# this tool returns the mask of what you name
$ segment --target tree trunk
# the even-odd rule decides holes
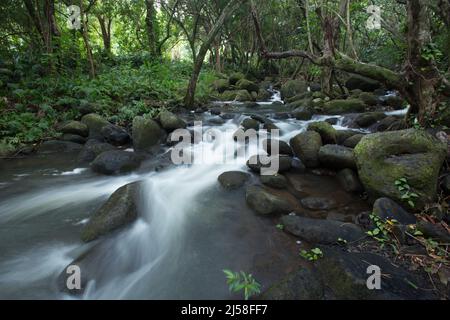
[[[154,23],[156,15],[155,6],[154,7],[155,1],[153,0],[145,0],[146,6],[146,23],[148,42],[149,47],[149,51],[152,56],[156,56],[157,54],[157,39],[155,27]]]
[[[107,54],[111,54],[111,27],[112,19],[105,19],[105,18],[101,16],[97,16],[101,30],[103,43],[104,45],[104,49]]]
[[[230,0],[226,6],[223,10],[220,16],[209,33],[206,39],[201,46],[194,63],[194,69],[190,80],[185,98],[185,103],[186,107],[191,108],[193,107],[195,100],[195,93],[199,75],[206,55],[213,42],[221,30],[222,27],[227,20],[238,7],[247,0]]]
[[[82,31],[81,29],[82,36],[85,46],[88,60],[90,69],[90,75],[91,79],[96,77],[96,73],[94,60],[91,47],[90,45],[86,19],[85,19],[83,7],[83,0],[80,0],[80,15],[82,26]]]

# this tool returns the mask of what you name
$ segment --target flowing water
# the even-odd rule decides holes
[[[221,139],[212,140],[205,139],[186,150],[194,154],[194,164],[170,167],[158,172],[147,169],[153,164],[146,164],[137,172],[127,176],[107,177],[95,175],[87,168],[79,168],[72,155],[35,156],[20,160],[0,162],[0,298],[65,299],[70,297],[60,292],[57,278],[66,266],[83,253],[85,257],[81,263],[82,276],[89,280],[84,294],[76,298],[91,299],[113,298],[150,299],[227,299],[236,297],[229,293],[222,269],[250,271],[266,287],[294,268],[297,263],[297,244],[288,236],[276,228],[271,220],[258,217],[245,205],[245,192],[241,190],[226,192],[218,185],[217,178],[222,172],[236,170],[246,171],[246,157],[236,158],[226,153],[226,144],[232,141],[232,136],[244,117],[238,114],[235,118],[213,128],[224,134]],[[93,244],[83,244],[79,238],[81,229],[95,210],[119,187],[134,181],[143,181],[139,206],[140,218],[130,227]],[[287,120],[272,120],[282,131],[281,139],[286,141],[305,129],[308,121]],[[273,101],[279,101],[279,92],[275,92],[264,114],[268,113]],[[344,129],[341,117],[335,128]],[[323,120],[330,117],[320,116],[312,120]],[[206,121],[213,116],[206,114],[202,118]],[[257,145],[252,145],[249,152],[255,152]],[[281,107],[277,104],[273,108],[274,113]],[[200,159],[209,159],[207,164]]]

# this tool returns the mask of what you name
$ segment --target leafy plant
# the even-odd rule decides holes
[[[309,261],[316,261],[321,258],[323,257],[323,253],[321,249],[319,248],[315,248],[309,251],[303,250],[300,251],[300,256]]]
[[[408,183],[407,179],[406,178],[402,178],[395,181],[395,184],[401,194],[402,194],[401,199],[402,199],[408,203],[408,204],[411,208],[415,208],[415,200],[420,197],[415,193],[412,190]]]
[[[234,272],[226,269],[222,271],[225,273],[227,279],[227,283],[231,292],[236,292],[243,291],[245,300],[247,300],[251,297],[260,293],[260,284],[255,280],[251,274],[247,274],[242,271],[238,272]]]
[[[374,213],[369,216],[375,227],[373,230],[367,232],[367,234],[380,243],[380,248],[384,248],[387,244],[395,251],[393,252],[398,252],[398,243],[397,239],[393,235],[393,230],[397,223],[397,221],[393,219],[384,220]]]

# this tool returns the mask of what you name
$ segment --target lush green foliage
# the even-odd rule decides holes
[[[238,272],[234,272],[229,270],[222,270],[225,274],[227,279],[227,283],[231,292],[238,292],[243,291],[245,300],[247,300],[251,297],[260,293],[260,284],[255,280],[251,274],[247,274],[242,271]]]

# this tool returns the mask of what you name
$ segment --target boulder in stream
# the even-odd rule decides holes
[[[101,116],[97,114],[88,114],[84,116],[83,116],[81,120],[82,123],[86,125],[89,129],[89,138],[94,139],[103,139],[102,130],[102,128],[110,124],[108,121]]]
[[[135,182],[122,187],[113,193],[109,199],[96,211],[82,231],[81,237],[83,241],[88,242],[92,241],[111,232],[124,227],[130,224],[136,220],[138,216],[138,203],[140,186],[140,182]]]
[[[299,134],[290,140],[290,144],[293,150],[295,155],[301,160],[306,167],[311,168],[315,168],[319,166],[319,159],[318,157],[319,151],[322,146],[322,140],[320,134],[314,131],[308,131]]]
[[[111,175],[131,172],[139,167],[141,163],[141,159],[139,156],[132,152],[121,151],[117,150],[107,151],[102,153],[91,163],[91,167],[93,171],[99,173],[107,175]]]
[[[156,146],[157,147],[163,138],[163,133],[161,128],[157,122],[151,119],[146,118],[139,116],[133,120],[133,145],[135,150],[138,151],[148,152],[153,150]]]
[[[314,122],[309,124],[308,127],[308,131],[314,131],[320,134],[323,144],[336,144],[337,142],[337,132],[332,125],[327,122],[323,121],[318,121],[320,122]]]
[[[60,130],[59,131],[65,134],[71,134],[86,137],[89,135],[89,129],[87,125],[81,122],[77,121],[69,121],[69,122],[61,126]]]
[[[291,212],[293,208],[292,204],[287,200],[280,196],[273,194],[261,187],[255,186],[249,186],[246,191],[246,200],[248,205],[257,213],[263,215],[287,214]]]
[[[117,146],[121,146],[125,145],[131,141],[130,136],[126,130],[118,126],[117,126],[110,124],[105,126],[101,129],[101,133],[105,140],[107,142],[113,145]]]
[[[308,87],[307,83],[301,80],[288,80],[287,82],[283,84],[280,91],[281,91],[281,96],[283,100],[290,98],[303,93],[308,92]]]
[[[359,112],[364,112],[366,107],[366,105],[362,100],[358,99],[348,99],[346,100],[333,100],[325,103],[323,108],[325,113],[334,115]]]
[[[381,87],[381,83],[375,80],[370,79],[359,75],[352,75],[346,82],[345,86],[351,91],[352,90],[359,89],[365,92],[371,92],[380,88]]]
[[[447,154],[447,146],[439,140],[422,130],[410,129],[406,130],[372,134],[365,136],[355,148],[356,161],[360,178],[366,190],[372,198],[387,197],[399,203],[404,203],[403,194],[395,184],[399,179],[406,178],[412,192],[417,194],[416,204],[420,209],[426,203],[433,201],[437,195],[437,186],[439,173]]]
[[[231,171],[229,172],[225,172],[221,174],[218,178],[218,180],[223,187],[227,190],[232,190],[237,189],[243,186],[250,177],[249,173],[238,171]]]
[[[171,112],[167,111],[162,111],[159,116],[159,120],[163,129],[164,129],[168,132],[171,132],[178,129],[183,129],[187,127],[186,122],[183,120],[178,116]]]
[[[115,150],[115,147],[108,143],[101,142],[97,140],[93,139],[89,139],[86,143],[78,156],[78,161],[82,163],[87,163],[93,161],[98,156],[102,153],[108,151]]]
[[[356,169],[356,163],[354,155],[353,149],[338,145],[326,145],[321,147],[319,151],[318,156],[320,162],[324,167],[334,169],[344,169],[348,168],[352,169]]]

